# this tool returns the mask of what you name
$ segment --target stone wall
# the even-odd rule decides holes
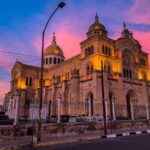
[[[62,134],[80,134],[91,131],[100,131],[103,133],[104,128],[103,126],[103,122],[99,123],[89,122],[91,123],[87,123],[69,124],[44,124],[42,127],[42,134],[46,135],[47,134],[51,135]],[[107,125],[108,133],[115,132],[120,132],[128,130],[140,130],[149,128],[150,124],[150,121],[142,120],[144,121],[117,121],[109,122]],[[1,126],[0,129],[0,137],[5,136],[13,137],[18,136],[32,136],[33,130],[31,130],[36,128],[31,125],[22,125],[18,126]]]

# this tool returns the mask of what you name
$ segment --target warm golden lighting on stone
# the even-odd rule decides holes
[[[139,70],[138,75],[138,79],[141,80],[143,79],[142,74]]]
[[[62,74],[61,77],[61,81],[63,81],[67,80],[65,74]]]
[[[150,82],[150,70],[148,70],[147,73],[147,80],[149,80]]]
[[[20,89],[26,89],[25,81],[22,79],[18,79],[17,88]]]
[[[95,56],[91,58],[91,63],[93,67],[93,69],[99,71],[97,70],[101,70],[101,60],[102,60],[100,56],[101,55],[95,55]]]
[[[115,73],[121,73],[121,65],[118,61],[118,63],[112,62],[112,71]]]
[[[150,82],[150,73],[149,69],[139,69],[138,74],[138,79],[141,80],[149,80]]]
[[[101,65],[102,60],[103,62],[104,67],[106,64],[104,63],[109,62],[110,66],[110,68],[112,68],[113,73],[121,73],[121,60],[114,60],[110,58],[103,56],[96,54],[98,55],[93,56],[91,59],[91,64],[93,65],[93,69],[96,70],[101,70],[102,66]]]
[[[50,80],[46,79],[45,82],[45,86],[50,86]]]
[[[35,80],[35,87],[37,90],[40,86],[40,81],[39,80]]]

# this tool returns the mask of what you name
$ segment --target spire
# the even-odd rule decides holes
[[[56,44],[56,36],[54,31],[53,34],[52,44]]]
[[[95,21],[97,23],[99,23],[99,17],[97,13],[96,12]]]
[[[107,31],[105,27],[99,20],[98,14],[96,12],[95,19],[95,20],[93,24],[91,24],[88,30],[87,35],[89,37],[96,36],[94,35],[98,36],[105,37],[107,36]]]
[[[127,27],[126,23],[124,22],[123,21],[123,26],[122,37],[128,38],[132,38],[132,31],[131,33]]]

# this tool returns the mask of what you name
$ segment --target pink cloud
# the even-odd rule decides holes
[[[12,63],[12,59],[13,61],[14,57],[2,52],[0,52],[0,67],[1,67],[7,70],[8,71],[10,71],[10,67],[11,68],[13,64]],[[4,49],[0,47],[0,51],[4,51]]]
[[[149,45],[150,39],[150,32],[135,31],[133,31],[135,39],[137,39],[139,41],[143,48],[146,52],[150,53],[150,43]]]
[[[126,16],[129,21],[132,22],[137,23],[150,24],[150,10],[149,8],[150,4],[150,0],[135,0],[134,4],[133,5],[129,10],[128,12],[127,10],[127,16]]]
[[[61,28],[58,32],[57,30],[58,42],[59,44],[60,42],[60,46],[63,48],[66,58],[69,58],[75,55],[80,53],[80,42],[83,40],[81,36],[74,33],[64,28]]]
[[[2,104],[3,103],[5,94],[8,92],[9,88],[9,82],[4,80],[1,80],[0,78],[0,104]]]
[[[65,57],[68,58],[69,58],[79,53],[80,51],[80,43],[83,39],[83,37],[79,35],[74,32],[69,30],[69,28],[62,25],[62,26],[58,27],[60,28],[56,30],[56,36],[57,44],[63,49]],[[37,49],[39,54],[40,54],[41,44],[41,37],[40,39],[39,37],[34,40],[33,41],[33,46]],[[51,36],[46,37],[45,42],[46,47],[51,44],[52,38],[52,34],[51,32]]]
[[[137,31],[133,31],[134,33],[134,38],[139,41],[141,45],[143,50],[149,54],[150,54],[150,43],[149,45],[150,36],[150,32],[145,32]],[[150,55],[149,56],[149,66],[150,64]]]

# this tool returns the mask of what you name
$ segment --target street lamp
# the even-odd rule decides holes
[[[49,23],[59,8],[63,9],[61,8],[65,7],[66,3],[62,2],[60,2],[52,13],[49,17],[44,27],[42,34],[42,40],[41,55],[41,67],[40,82],[40,97],[39,112],[39,116],[38,129],[37,142],[40,142],[41,140],[41,129],[42,119],[41,112],[42,108],[43,96],[43,79],[44,63],[44,47],[45,37],[45,33]]]
[[[107,122],[106,109],[106,101],[105,96],[104,83],[104,65],[102,60],[101,63],[101,81],[102,95],[102,100],[103,110],[103,114],[104,128],[104,134],[106,137],[107,133]]]

